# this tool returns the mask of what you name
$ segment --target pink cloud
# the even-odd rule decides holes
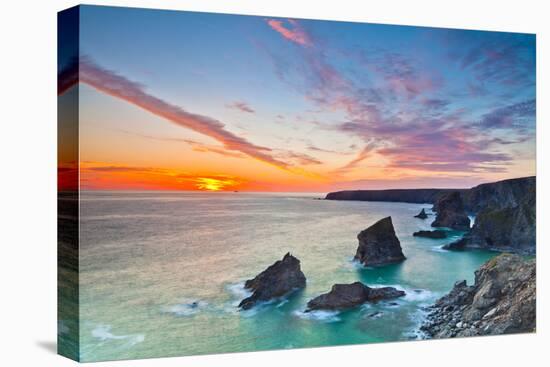
[[[97,64],[87,57],[83,57],[58,75],[58,94],[62,94],[78,82],[84,83],[108,95],[125,101],[178,125],[210,137],[221,143],[225,149],[243,153],[253,158],[283,169],[290,169],[290,164],[277,159],[270,154],[271,149],[266,147],[256,145],[239,136],[225,129],[225,125],[221,122],[210,117],[189,112],[178,106],[169,103],[146,92],[143,86]]]
[[[226,107],[239,110],[243,112],[250,113],[255,113],[255,110],[249,106],[246,102],[240,101],[236,101],[232,103],[227,105],[226,106]]]
[[[286,28],[281,20],[270,19],[267,22],[269,26],[280,34],[286,39],[292,42],[299,44],[303,46],[308,46],[313,45],[309,34],[304,31],[301,26],[297,21],[290,19],[286,21],[292,26],[292,29]]]

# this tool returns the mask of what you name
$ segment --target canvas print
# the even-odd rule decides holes
[[[536,206],[535,131],[536,109],[536,35],[515,33],[113,7],[80,6],[59,12],[58,88],[59,124],[58,216],[59,298],[58,350],[63,355],[81,362],[268,350],[536,332]]]

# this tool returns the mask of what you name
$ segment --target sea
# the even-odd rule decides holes
[[[119,192],[87,191],[80,194],[80,360],[94,361],[301,348],[414,340],[422,338],[419,327],[426,315],[426,308],[451,289],[456,281],[466,279],[471,285],[476,268],[497,254],[485,251],[450,252],[442,249],[443,245],[461,237],[463,233],[449,230],[449,238],[442,240],[412,237],[414,231],[430,229],[434,216],[424,220],[413,218],[423,207],[431,214],[431,204],[318,200],[325,194],[315,193],[175,192]],[[249,294],[243,287],[244,281],[254,277],[288,252],[296,256],[307,279],[306,288],[285,298],[262,304],[250,310],[240,311],[237,306]],[[329,290],[334,283],[350,283],[360,281],[372,287],[392,286],[405,291],[407,296],[394,300],[365,305],[346,312],[304,312],[308,300]],[[400,264],[366,269],[353,260],[358,244],[357,233],[387,216],[391,216],[406,259]],[[59,332],[64,330],[61,319]]]

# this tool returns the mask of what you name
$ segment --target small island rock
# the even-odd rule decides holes
[[[418,237],[424,237],[434,239],[443,239],[447,237],[446,231],[440,230],[426,231],[428,230],[421,230],[416,232],[415,233],[414,231],[413,236]]]
[[[426,213],[424,208],[422,208],[421,212],[413,217],[421,219],[425,219],[429,216]]]
[[[371,288],[360,282],[356,282],[351,284],[336,284],[332,286],[331,291],[314,298],[308,302],[306,312],[317,310],[346,310],[360,305],[366,302],[377,302],[383,300],[397,298],[405,295],[405,292],[396,289],[391,287]]]
[[[377,266],[391,264],[400,262],[406,259],[402,251],[399,240],[396,236],[391,217],[387,217],[380,220],[368,228],[360,232],[358,236],[359,245],[356,252],[355,259],[359,261],[366,266]]]
[[[282,297],[298,289],[304,288],[306,284],[306,278],[300,267],[300,261],[288,252],[282,259],[277,261],[255,277],[245,282],[244,288],[254,292],[251,296],[242,300],[238,307],[246,310],[251,308],[259,302],[266,301],[276,298]]]

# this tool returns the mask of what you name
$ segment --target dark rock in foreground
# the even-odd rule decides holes
[[[440,230],[426,231],[428,230],[422,230],[413,233],[413,236],[420,237],[424,237],[434,239],[443,239],[447,237],[446,231]]]
[[[460,239],[446,245],[442,246],[442,249],[454,251],[460,251],[465,249],[467,245],[467,241],[468,241],[466,237],[464,237]]]
[[[421,212],[413,217],[421,219],[425,219],[429,216],[426,213],[424,208],[422,208]]]
[[[238,307],[246,310],[252,308],[256,303],[282,297],[298,289],[304,288],[306,284],[306,278],[300,267],[300,261],[288,252],[282,259],[277,261],[254,278],[246,281],[244,288],[254,292],[251,296],[241,301]]]
[[[377,302],[383,300],[397,298],[405,295],[405,292],[396,289],[391,287],[371,288],[360,282],[356,282],[351,284],[334,284],[329,293],[323,294],[313,299],[308,302],[306,312],[316,310],[346,310],[360,305],[366,302]]]
[[[391,217],[387,217],[380,220],[368,228],[360,232],[358,236],[359,245],[356,252],[355,259],[359,260],[364,266],[377,266],[391,264],[400,262],[406,259],[402,251],[399,240],[396,236]]]
[[[431,225],[434,227],[445,227],[457,230],[466,231],[470,229],[470,220],[467,214],[460,194],[457,190],[440,197],[434,205],[434,209],[437,213],[435,221]]]
[[[485,263],[475,274],[475,284],[469,287],[465,281],[456,283],[451,292],[437,301],[421,329],[427,337],[440,338],[533,332],[536,326],[536,265],[535,260],[524,260],[519,255],[502,254]]]

